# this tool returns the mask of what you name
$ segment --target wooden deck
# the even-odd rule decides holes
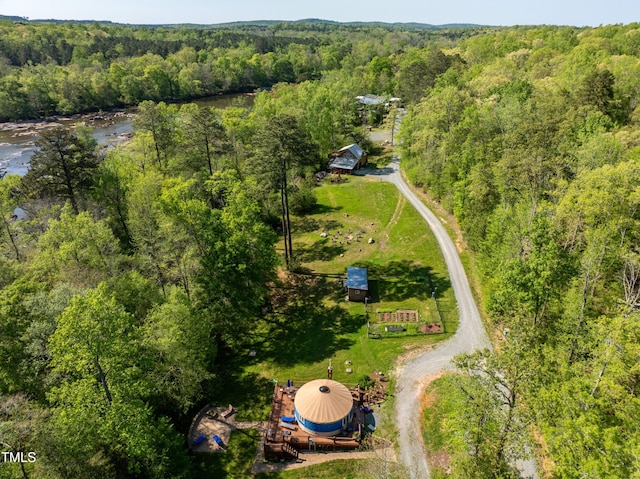
[[[363,432],[364,422],[364,416],[362,398],[362,392],[358,389],[351,389],[354,410],[353,419],[347,426],[347,430],[340,435],[329,437],[323,437],[307,434],[297,423],[291,424],[281,422],[281,416],[294,417],[294,400],[298,387],[287,388],[287,386],[275,385],[271,412],[266,431],[264,444],[265,458],[270,459],[276,459],[282,457],[298,457],[290,452],[290,447],[296,450],[327,451],[325,450],[355,449],[359,447]]]

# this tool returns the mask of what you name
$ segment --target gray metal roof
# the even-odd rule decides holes
[[[351,170],[355,169],[358,163],[366,153],[358,144],[353,144],[346,146],[337,151],[339,155],[330,162],[329,167],[338,169]]]
[[[367,272],[366,268],[354,267],[347,267],[347,288],[352,289],[368,290],[368,285]]]
[[[352,144],[342,148],[337,152],[341,154],[340,156],[352,156],[357,159],[361,159],[365,155],[365,151],[357,144]]]
[[[356,97],[360,102],[361,103],[367,105],[376,105],[384,103],[386,100],[386,98],[381,96],[371,94],[367,94],[365,95]]]
[[[353,170],[356,166],[359,160],[354,158],[349,158],[342,156],[334,159],[330,162],[329,167],[330,168],[342,169],[347,170]]]

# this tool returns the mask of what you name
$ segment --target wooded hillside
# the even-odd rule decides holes
[[[401,131],[402,168],[410,179],[454,214],[477,261],[490,328],[496,328],[496,353],[459,359],[459,367],[470,374],[450,386],[465,398],[449,435],[460,440],[451,450],[454,477],[505,477],[520,450],[509,448],[515,433],[530,434],[552,478],[637,477],[640,466],[640,223],[640,26],[476,28],[430,32],[393,27],[282,24],[212,30],[71,24],[17,24],[0,22],[0,119],[6,120],[138,104],[132,141],[111,150],[99,149],[87,126],[43,131],[26,177],[7,175],[0,183],[0,438],[4,451],[38,451],[38,462],[6,470],[9,477],[199,477],[200,470],[188,451],[185,438],[192,416],[206,402],[221,400],[244,342],[264,319],[278,281],[278,268],[296,268],[295,250],[282,259],[273,246],[289,227],[288,211],[302,215],[315,206],[313,173],[326,167],[328,153],[354,141],[369,149],[364,122],[382,122],[382,111],[361,109],[354,97],[368,93],[401,97],[408,109]],[[171,101],[274,86],[257,94],[252,111],[233,106],[222,111]],[[27,214],[16,221],[17,205]]]
[[[532,425],[545,449],[554,477],[635,477],[640,469],[639,375],[640,359],[640,119],[638,105],[640,86],[640,29],[635,25],[580,30],[565,28],[517,28],[460,41],[453,50],[462,60],[438,78],[433,89],[411,108],[403,124],[403,166],[412,182],[421,186],[455,214],[473,251],[477,254],[490,322],[505,334],[500,340],[498,368],[507,379],[524,421]]]

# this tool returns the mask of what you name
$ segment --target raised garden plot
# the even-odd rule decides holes
[[[418,322],[419,318],[418,310],[397,310],[394,312],[377,312],[377,320],[379,323],[402,322]]]

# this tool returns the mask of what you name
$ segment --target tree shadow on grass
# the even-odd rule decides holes
[[[241,430],[237,430],[232,433],[226,452],[222,453],[192,453],[192,462],[194,470],[194,477],[209,477],[219,479],[245,477],[253,477],[251,470],[255,457],[255,452],[259,442],[259,436],[253,431],[247,433]]]
[[[384,301],[405,301],[409,299],[417,299],[423,301],[429,299],[434,290],[438,296],[452,287],[448,278],[434,272],[430,266],[413,263],[407,260],[389,262],[381,265],[368,262],[361,262],[355,265],[367,268],[370,289],[369,293],[373,302]]]
[[[329,233],[330,231],[337,230],[344,228],[343,224],[338,221],[331,219],[324,219],[311,216],[297,216],[292,218],[292,230],[296,233],[308,233],[320,230]]]
[[[295,245],[295,252],[303,263],[307,263],[320,260],[329,261],[338,256],[346,252],[346,247],[337,242],[333,243],[330,239],[322,238],[309,246]]]
[[[285,366],[292,366],[296,364],[313,363],[332,356],[338,351],[350,348],[354,341],[343,336],[355,332],[364,324],[364,319],[350,314],[345,309],[338,306],[323,306],[323,299],[335,294],[342,286],[332,278],[316,277],[309,277],[297,288],[296,297],[269,317],[262,341],[256,348],[261,358]]]
[[[313,210],[313,214],[323,214],[330,213],[342,210],[344,208],[341,206],[333,206],[317,203]]]
[[[301,307],[297,308],[289,308],[285,316],[280,316],[281,320],[276,322],[267,341],[263,345],[262,354],[275,363],[287,366],[303,363],[310,364],[332,356],[336,351],[346,349],[352,345],[353,341],[343,337],[338,337],[339,331],[347,321],[343,321],[342,315],[349,314],[339,308],[320,311],[316,308]],[[338,314],[335,309],[339,309]]]
[[[379,280],[368,278],[368,287],[369,287],[368,291],[369,303],[380,302],[380,292],[379,294],[380,289]]]
[[[291,219],[292,227],[292,231],[295,231],[297,233],[309,233],[317,230],[321,227],[319,222],[316,218],[309,216],[303,216],[301,217],[295,217]]]
[[[233,405],[236,409],[236,419],[241,421],[256,420],[267,420],[274,386],[272,381],[255,373],[244,371],[244,357],[230,356],[230,352],[221,352],[220,356],[217,361],[217,368],[216,377],[205,385],[205,396],[210,404],[220,406]]]

